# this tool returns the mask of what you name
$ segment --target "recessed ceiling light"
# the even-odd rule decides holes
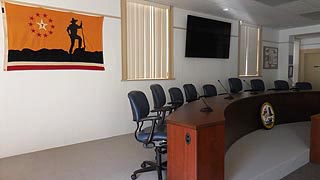
[[[229,11],[229,9],[228,8],[224,8],[223,11]]]

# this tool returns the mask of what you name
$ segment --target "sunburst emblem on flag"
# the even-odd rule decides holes
[[[29,21],[28,25],[30,28],[31,32],[40,38],[46,38],[51,35],[53,34],[55,27],[53,19],[52,19],[46,14],[37,13],[29,17]]]

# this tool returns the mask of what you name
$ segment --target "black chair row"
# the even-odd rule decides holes
[[[230,88],[230,92],[233,93],[238,93],[242,91],[243,90],[242,81],[238,78],[229,78],[228,81]],[[263,80],[259,79],[254,79],[250,81],[251,89],[244,91],[265,91],[265,86]]]
[[[242,83],[240,79],[238,78],[229,78],[228,81],[230,88],[230,92],[233,93],[238,93],[242,91],[243,89]],[[253,79],[250,81],[251,89],[245,91],[256,91],[254,92],[261,91],[265,91],[265,86],[263,80],[259,79]],[[277,80],[275,81],[274,82],[274,88],[267,90],[290,90],[290,89],[289,83],[287,81],[283,80]],[[308,82],[297,82],[293,88],[291,88],[291,89],[296,90],[311,90],[312,88],[312,84]]]
[[[153,112],[157,112],[157,114],[160,115],[163,122],[168,111],[169,115],[173,110],[175,110],[184,104],[184,97],[182,91],[177,87],[173,87],[168,90],[170,95],[171,102],[168,102],[169,105],[166,105],[166,98],[164,90],[160,84],[154,84],[150,86],[150,88],[152,93],[154,104],[154,110],[151,111]],[[183,85],[184,93],[185,91],[186,102],[190,103],[191,102],[197,100],[201,97],[208,97],[217,96],[217,91],[215,86],[211,84],[207,84],[203,86],[203,90],[204,94],[203,96],[200,96],[195,87],[193,84],[187,84]]]
[[[283,80],[277,80],[275,81],[274,82],[275,90],[291,90],[289,89],[298,90],[312,90],[312,84],[308,82],[298,82],[294,84],[296,85],[292,88],[290,88],[289,83],[287,81]]]
[[[209,97],[218,96],[217,91],[215,86],[211,84],[207,84],[203,85],[203,89],[204,95],[200,96],[195,87],[193,84],[186,84],[182,86],[185,92],[186,101],[189,103],[199,99],[201,97]]]
[[[197,100],[201,97],[208,97],[217,96],[217,90],[215,86],[211,84],[205,84],[203,87],[204,96],[200,96],[196,88],[193,84],[184,84],[183,87],[186,99],[186,102],[190,103],[191,102]],[[169,89],[170,98],[171,100],[170,104],[172,104],[173,111],[174,110],[175,110],[184,104],[184,99],[183,94],[180,88],[176,87],[173,87]]]

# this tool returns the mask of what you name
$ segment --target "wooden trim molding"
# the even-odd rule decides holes
[[[241,21],[238,21],[238,45],[237,50],[238,48],[238,53],[237,64],[238,62],[237,67],[238,65],[237,69],[238,71],[237,74],[239,78],[240,76],[240,49],[241,51],[240,47],[240,43],[242,38],[241,37]]]
[[[258,48],[259,48],[258,53],[259,54],[257,58],[258,58],[257,63],[257,67],[258,65],[257,70],[258,70],[257,75],[258,73],[257,78],[258,76],[262,76],[261,74],[262,72],[263,58],[260,58],[263,56],[262,52],[263,54],[262,50],[263,46],[262,48],[262,37],[263,29],[260,25],[259,30],[259,32],[258,37],[259,35],[258,39],[259,37],[258,45],[259,43]]]
[[[122,45],[121,43],[122,51],[122,80],[127,80],[127,13],[126,8],[127,4],[127,0],[121,0],[121,39]]]
[[[173,32],[174,22],[173,23],[174,15],[174,8],[171,6],[169,10],[169,70],[168,79],[174,79],[174,36]]]

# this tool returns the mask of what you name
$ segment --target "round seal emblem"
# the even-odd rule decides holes
[[[275,121],[275,115],[272,105],[269,103],[267,102],[263,104],[261,108],[261,112],[260,112],[262,123],[265,129],[272,129],[274,127]]]

